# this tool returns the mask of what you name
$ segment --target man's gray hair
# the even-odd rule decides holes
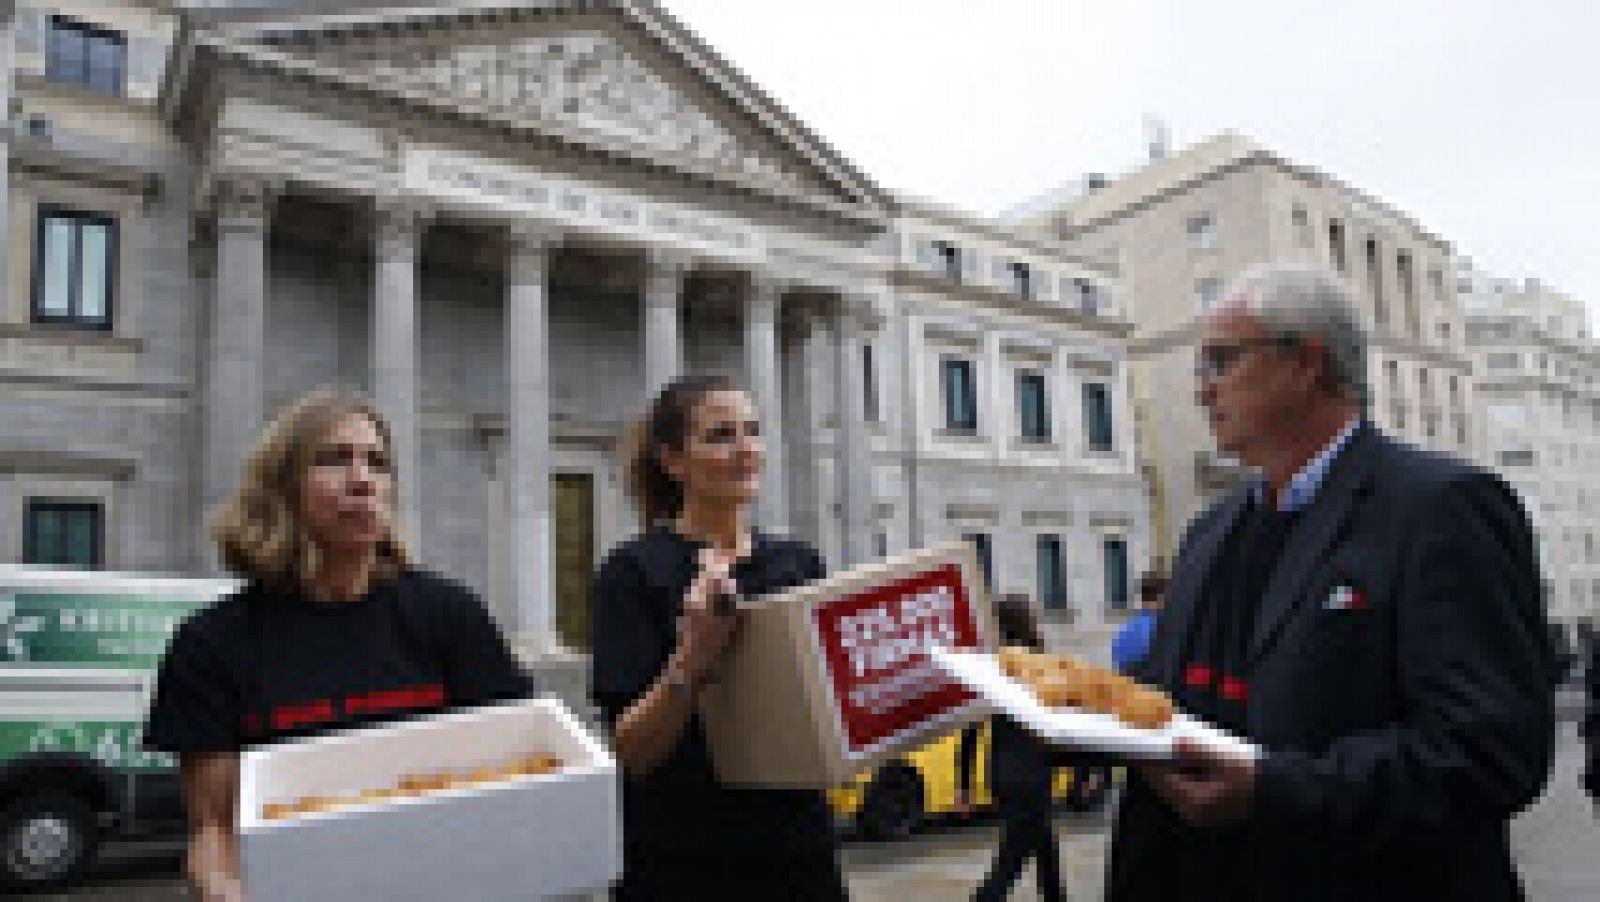
[[[1314,336],[1320,338],[1327,351],[1327,371],[1332,387],[1365,408],[1369,397],[1367,371],[1367,340],[1352,294],[1343,279],[1328,271],[1311,266],[1268,265],[1245,273],[1229,286],[1223,306],[1242,309],[1259,322],[1275,338],[1299,343]]]

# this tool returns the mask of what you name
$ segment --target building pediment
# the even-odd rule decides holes
[[[457,119],[520,130],[771,195],[810,200],[877,218],[885,207],[881,191],[679,25],[651,5],[618,0],[606,3],[543,3],[527,1],[495,7],[389,9],[331,15],[286,14],[280,20],[206,21],[195,34],[196,45],[217,57],[231,58],[387,97]]]

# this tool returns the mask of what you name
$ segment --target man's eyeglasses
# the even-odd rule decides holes
[[[1217,381],[1224,377],[1241,358],[1250,351],[1264,347],[1292,347],[1295,343],[1294,339],[1279,336],[1241,340],[1236,342],[1214,344],[1201,347],[1198,352],[1194,372],[1195,378],[1202,383]]]

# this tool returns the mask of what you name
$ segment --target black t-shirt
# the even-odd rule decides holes
[[[527,697],[533,688],[479,599],[465,587],[420,571],[410,570],[375,585],[359,600],[336,603],[318,603],[296,590],[254,582],[189,617],[175,632],[161,665],[144,741],[149,747],[174,753],[235,751],[290,738],[401,719],[416,714]]]
[[[630,854],[719,852],[734,855],[779,849],[821,849],[833,843],[831,821],[822,794],[817,791],[730,787],[717,782],[701,724],[696,714],[673,753],[647,775],[624,780],[624,842]],[[593,698],[610,725],[659,677],[676,643],[676,623],[686,591],[698,570],[699,551],[706,545],[686,539],[667,527],[656,527],[615,549],[600,567],[593,589]],[[733,567],[732,576],[744,596],[757,597],[816,580],[826,574],[819,554],[803,542],[756,534],[750,553]]]

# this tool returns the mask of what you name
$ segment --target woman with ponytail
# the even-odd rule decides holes
[[[696,711],[696,696],[736,637],[740,617],[720,600],[768,594],[822,577],[821,556],[806,543],[753,531],[748,514],[761,486],[763,448],[758,419],[749,396],[726,378],[704,376],[680,379],[664,389],[635,428],[628,466],[628,487],[642,517],[642,534],[614,549],[600,567],[593,588],[593,698],[611,728],[624,775],[624,872],[613,896],[619,900],[840,900],[846,897],[828,810],[821,792],[730,787],[717,781]]]

